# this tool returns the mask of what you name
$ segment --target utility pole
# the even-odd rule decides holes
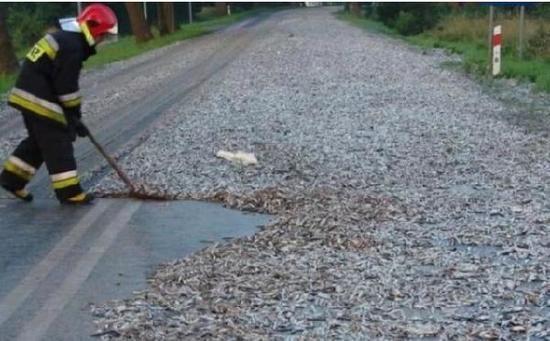
[[[192,10],[192,2],[188,2],[188,7],[189,23],[191,24],[193,20],[192,17],[193,17]]]
[[[491,74],[492,66],[492,52],[493,48],[492,43],[493,30],[494,12],[494,6],[490,5],[489,8],[489,19],[488,40],[488,71],[489,75]]]
[[[147,7],[147,3],[145,2],[143,2],[143,6],[145,21],[149,20],[148,19]]]
[[[80,15],[82,11],[82,4],[81,2],[77,2],[77,15]]]

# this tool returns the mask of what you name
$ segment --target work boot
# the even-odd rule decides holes
[[[94,197],[92,194],[88,193],[82,193],[80,194],[75,196],[67,199],[64,199],[60,200],[61,204],[74,205],[84,205],[93,203]]]
[[[18,198],[26,202],[31,202],[33,199],[33,195],[25,189],[14,190],[10,189],[4,185],[2,185],[2,188],[11,193]]]

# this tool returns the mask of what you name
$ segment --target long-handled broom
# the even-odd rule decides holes
[[[109,164],[116,172],[123,182],[125,183],[129,190],[128,197],[144,200],[158,200],[162,201],[167,200],[174,200],[176,196],[165,193],[154,193],[147,189],[143,186],[136,187],[127,175],[119,166],[111,156],[107,154],[103,147],[98,143],[94,136],[90,132],[88,128],[88,137],[91,142],[99,152],[106,160]]]

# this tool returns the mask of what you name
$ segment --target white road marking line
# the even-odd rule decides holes
[[[81,238],[90,227],[109,207],[108,202],[101,201],[94,206],[58,244],[48,253],[46,257],[31,269],[15,288],[0,301],[0,325],[7,321],[10,317],[27,298],[50,273]]]
[[[32,320],[26,323],[22,329],[22,333],[18,336],[17,340],[22,340],[26,341],[35,340],[40,340],[48,330],[51,324],[63,310],[68,301],[77,293],[83,283],[88,277],[98,262],[116,239],[118,235],[127,225],[133,215],[142,204],[138,202],[130,202],[124,206],[118,214],[105,229],[102,233],[76,265],[74,269],[65,279],[56,292],[52,294]]]

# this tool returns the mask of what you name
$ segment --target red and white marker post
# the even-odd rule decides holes
[[[492,41],[492,75],[495,76],[500,74],[501,68],[501,55],[502,33],[502,29],[501,25],[496,25],[493,30]]]

